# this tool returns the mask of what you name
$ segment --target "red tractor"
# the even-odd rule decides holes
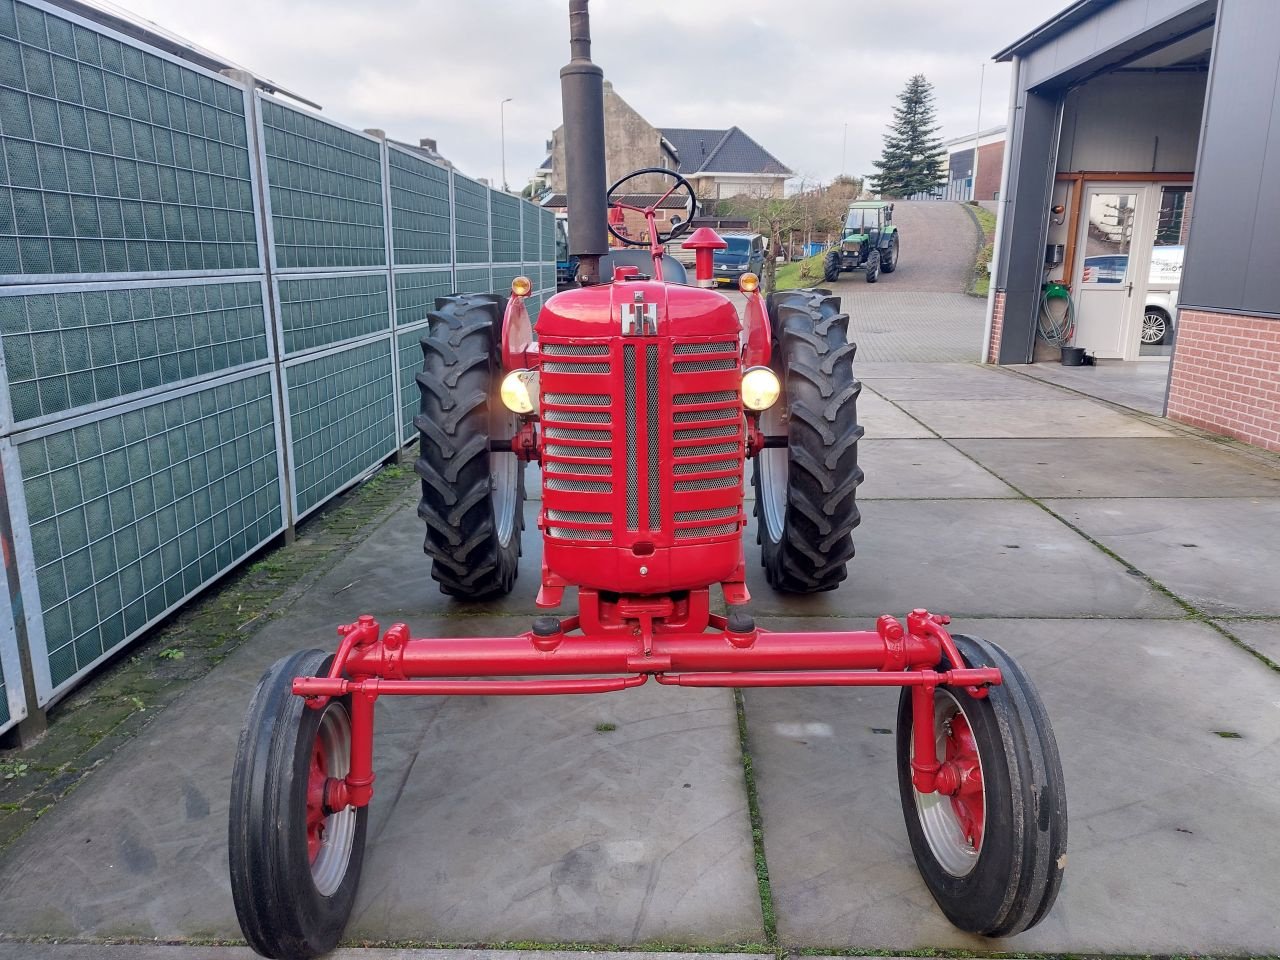
[[[725,241],[700,228],[683,245],[696,251],[696,281],[690,284],[662,246],[686,229],[697,202],[689,182],[668,170],[641,170],[604,190],[601,70],[590,61],[586,0],[571,2],[571,63],[562,70],[574,254],[579,257],[579,287],[554,295],[540,311],[536,341],[523,303],[529,282],[518,278],[510,296],[462,295],[440,299],[422,346],[419,475],[431,573],[445,593],[458,598],[490,598],[512,589],[521,548],[525,463],[539,461],[543,477],[540,609],[559,608],[566,587],[577,587],[577,614],[538,616],[522,635],[478,638],[414,637],[403,623],[383,631],[370,616],[341,627],[338,651],[308,650],[278,661],[258,683],[239,743],[231,791],[230,860],[234,902],[245,937],[259,954],[280,958],[314,957],[334,947],[351,911],[361,867],[373,781],[374,706],[379,696],[564,695],[620,691],[646,683],[697,687],[900,686],[897,745],[900,799],[915,860],[939,907],[958,928],[989,936],[1009,936],[1040,922],[1055,900],[1065,864],[1065,794],[1056,744],[1040,697],[1014,660],[996,644],[947,632],[948,618],[915,609],[903,623],[886,614],[867,632],[771,632],[754,623],[745,584],[743,460],[754,457],[755,508],[762,562],[771,588],[796,594],[835,589],[845,578],[857,522],[857,393],[847,315],[825,290],[788,291],[764,300],[748,274],[744,312],[712,287],[712,255]],[[631,177],[659,173],[675,180],[664,197],[641,211],[649,222],[647,251],[608,251],[607,208]],[[655,225],[655,208],[679,190],[689,215],[664,236]],[[719,583],[728,614],[712,613],[710,587]]]

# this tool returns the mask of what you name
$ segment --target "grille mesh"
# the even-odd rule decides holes
[[[728,506],[685,511],[678,511],[675,516],[676,522],[694,522],[721,519],[726,519],[736,517],[738,510],[737,506]]]
[[[605,541],[611,538],[611,531],[605,530],[570,528],[549,526],[547,535],[562,539],[586,541]]]
[[[659,444],[659,417],[660,411],[658,366],[659,362],[659,353],[657,345],[652,344],[646,347],[646,380],[648,471],[648,526],[651,531],[661,529],[661,478]]]
[[[626,457],[625,477],[626,493],[626,517],[628,530],[638,530],[638,496],[636,488],[637,479],[636,420],[635,349],[633,344],[625,344],[624,349],[624,378]]]
[[[545,489],[556,491],[578,493],[611,493],[612,486],[610,482],[575,480],[555,477],[545,478],[544,485]]]
[[[728,488],[738,486],[741,481],[737,476],[725,476],[721,477],[708,477],[689,480],[677,481],[674,485],[674,489],[679,492],[699,491]]]
[[[548,444],[545,448],[545,453],[552,458],[573,457],[582,457],[594,459],[608,459],[612,456],[609,448],[568,446],[553,444]]]
[[[612,518],[610,513],[597,511],[581,511],[548,509],[546,513],[549,520],[556,522],[603,523],[609,523]]]
[[[677,475],[683,475],[716,472],[738,468],[738,460],[721,460],[708,462],[686,462],[673,464],[673,472]]]
[[[676,457],[689,457],[725,454],[737,451],[742,446],[738,441],[729,443],[711,444],[675,448]]]
[[[543,420],[548,423],[603,424],[609,424],[611,419],[609,412],[554,410],[544,410],[543,415]]]
[[[540,353],[547,356],[595,357],[608,355],[608,344],[556,344],[542,343],[540,347]]]
[[[567,393],[547,393],[542,396],[545,403],[585,406],[610,406],[610,399],[607,395]]]
[[[610,365],[606,362],[566,362],[548,361],[541,364],[541,369],[546,372],[555,373],[582,374],[592,374],[607,373]]]
[[[740,411],[736,408],[726,408],[725,409],[693,410],[676,411],[673,416],[674,423],[703,422],[707,421],[734,418],[740,416]]]
[[[684,361],[676,361],[673,365],[675,373],[694,373],[733,370],[738,366],[737,358],[718,358],[716,359],[708,359]]]
[[[610,432],[606,429],[595,430],[591,429],[578,429],[554,426],[547,426],[544,430],[544,436],[548,439],[558,439],[581,440],[608,443],[610,439]]]
[[[738,524],[734,522],[720,525],[677,529],[674,536],[678,539],[684,539],[726,535],[735,533],[738,529]]]
[[[716,403],[728,403],[738,398],[738,393],[734,391],[715,391],[698,393],[678,394],[675,398],[675,403],[682,405],[687,404]]]
[[[694,355],[732,351],[737,352],[739,348],[738,342],[733,341],[726,342],[715,342],[675,343],[674,348],[674,354],[678,356],[685,355]]]
[[[736,436],[739,428],[738,423],[699,428],[677,429],[674,436],[677,441],[684,440]]]
[[[556,462],[547,464],[545,469],[559,473],[581,476],[601,476],[608,477],[611,473],[611,467],[607,464],[585,463]]]

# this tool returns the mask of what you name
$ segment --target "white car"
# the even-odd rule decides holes
[[[1140,343],[1151,346],[1171,344],[1176,324],[1177,306],[1185,248],[1181,245],[1154,246],[1152,251]],[[1085,282],[1108,283],[1123,283],[1127,266],[1128,255],[1105,254],[1086,258],[1083,265]]]

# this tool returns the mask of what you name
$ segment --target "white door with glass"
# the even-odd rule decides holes
[[[1124,359],[1127,354],[1127,336],[1131,328],[1130,317],[1141,256],[1130,256],[1133,251],[1142,249],[1141,238],[1135,235],[1143,225],[1148,185],[1143,184],[1085,185],[1081,214],[1081,234],[1077,241],[1076,316],[1073,344],[1100,358]]]

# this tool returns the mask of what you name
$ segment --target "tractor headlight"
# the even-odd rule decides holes
[[[520,414],[528,414],[534,412],[537,401],[538,389],[537,372],[526,369],[517,369],[507,374],[502,381],[500,392],[502,402],[511,411]]]
[[[780,394],[781,385],[775,373],[769,367],[755,366],[745,371],[741,386],[741,395],[744,406],[755,411],[765,410],[776,402]]]

